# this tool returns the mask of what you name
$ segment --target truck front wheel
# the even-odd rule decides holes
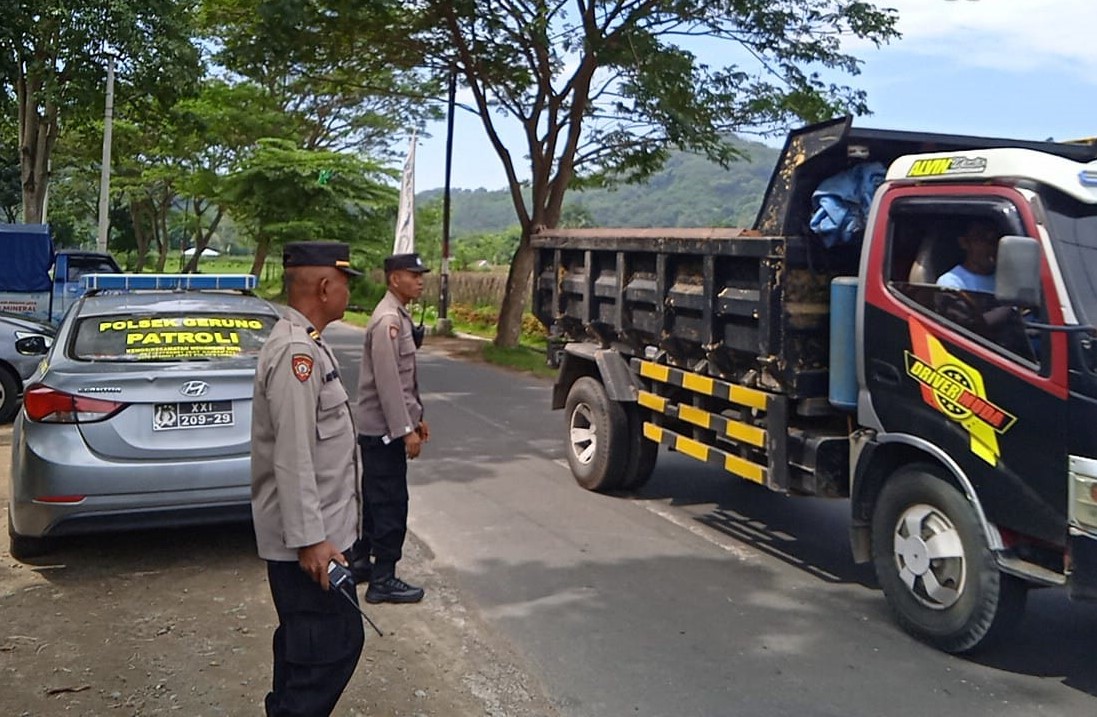
[[[619,487],[626,464],[628,421],[624,408],[618,403],[609,399],[602,384],[593,378],[584,376],[577,379],[569,391],[565,406],[568,425],[567,460],[577,482],[584,488],[595,491],[608,491]]]
[[[966,498],[943,478],[938,468],[925,463],[902,467],[884,486],[876,503],[872,523],[872,550],[877,577],[898,623],[912,635],[949,653],[964,653],[980,648],[1010,629],[1023,613],[1027,591],[1025,583],[999,571],[976,514]]]

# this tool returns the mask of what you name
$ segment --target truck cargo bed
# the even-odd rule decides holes
[[[832,276],[856,273],[857,248],[815,256],[801,237],[764,237],[745,229],[589,229],[544,231],[534,238],[537,253],[534,313],[563,340],[595,339],[628,355],[640,355],[651,345],[666,353],[671,364],[799,399],[825,399],[828,328],[828,286]]]

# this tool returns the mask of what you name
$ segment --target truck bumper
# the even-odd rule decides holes
[[[1068,581],[1068,589],[1070,598],[1080,600],[1097,600],[1097,536],[1071,527],[1068,539],[1068,552],[1071,568]]]

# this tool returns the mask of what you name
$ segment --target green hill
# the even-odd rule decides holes
[[[748,226],[752,224],[780,151],[757,142],[737,141],[751,159],[735,163],[726,170],[700,156],[683,153],[674,153],[663,169],[643,185],[630,185],[608,190],[570,191],[565,199],[565,215],[586,215],[593,226],[668,227],[726,226]],[[477,233],[501,231],[516,224],[513,206],[506,190],[452,190],[451,201],[451,230],[454,237]],[[416,203],[426,203],[442,197],[441,188],[418,193]]]

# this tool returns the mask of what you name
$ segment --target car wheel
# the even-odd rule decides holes
[[[884,486],[876,503],[872,523],[872,548],[876,573],[887,600],[900,625],[912,635],[949,653],[964,653],[985,646],[1010,629],[1023,614],[1027,592],[1026,583],[1000,572],[976,514],[966,498],[946,480],[938,468],[925,463],[901,468]]]
[[[609,399],[602,384],[590,377],[579,377],[572,386],[566,399],[565,412],[567,419],[567,459],[575,479],[583,488],[594,491],[607,491],[619,487],[626,463],[628,420],[623,407],[618,403]]]
[[[8,525],[9,549],[10,555],[17,560],[23,560],[40,556],[50,552],[54,543],[51,538],[24,536],[16,533],[11,518],[9,505]]]
[[[9,423],[14,419],[19,405],[19,397],[21,392],[20,381],[11,374],[7,368],[0,366],[0,423]]]
[[[628,437],[629,449],[627,459],[627,463],[620,482],[621,490],[637,490],[644,486],[650,479],[657,461],[659,445],[643,436],[643,428],[644,418],[639,406],[631,405],[625,408],[628,422]]]

